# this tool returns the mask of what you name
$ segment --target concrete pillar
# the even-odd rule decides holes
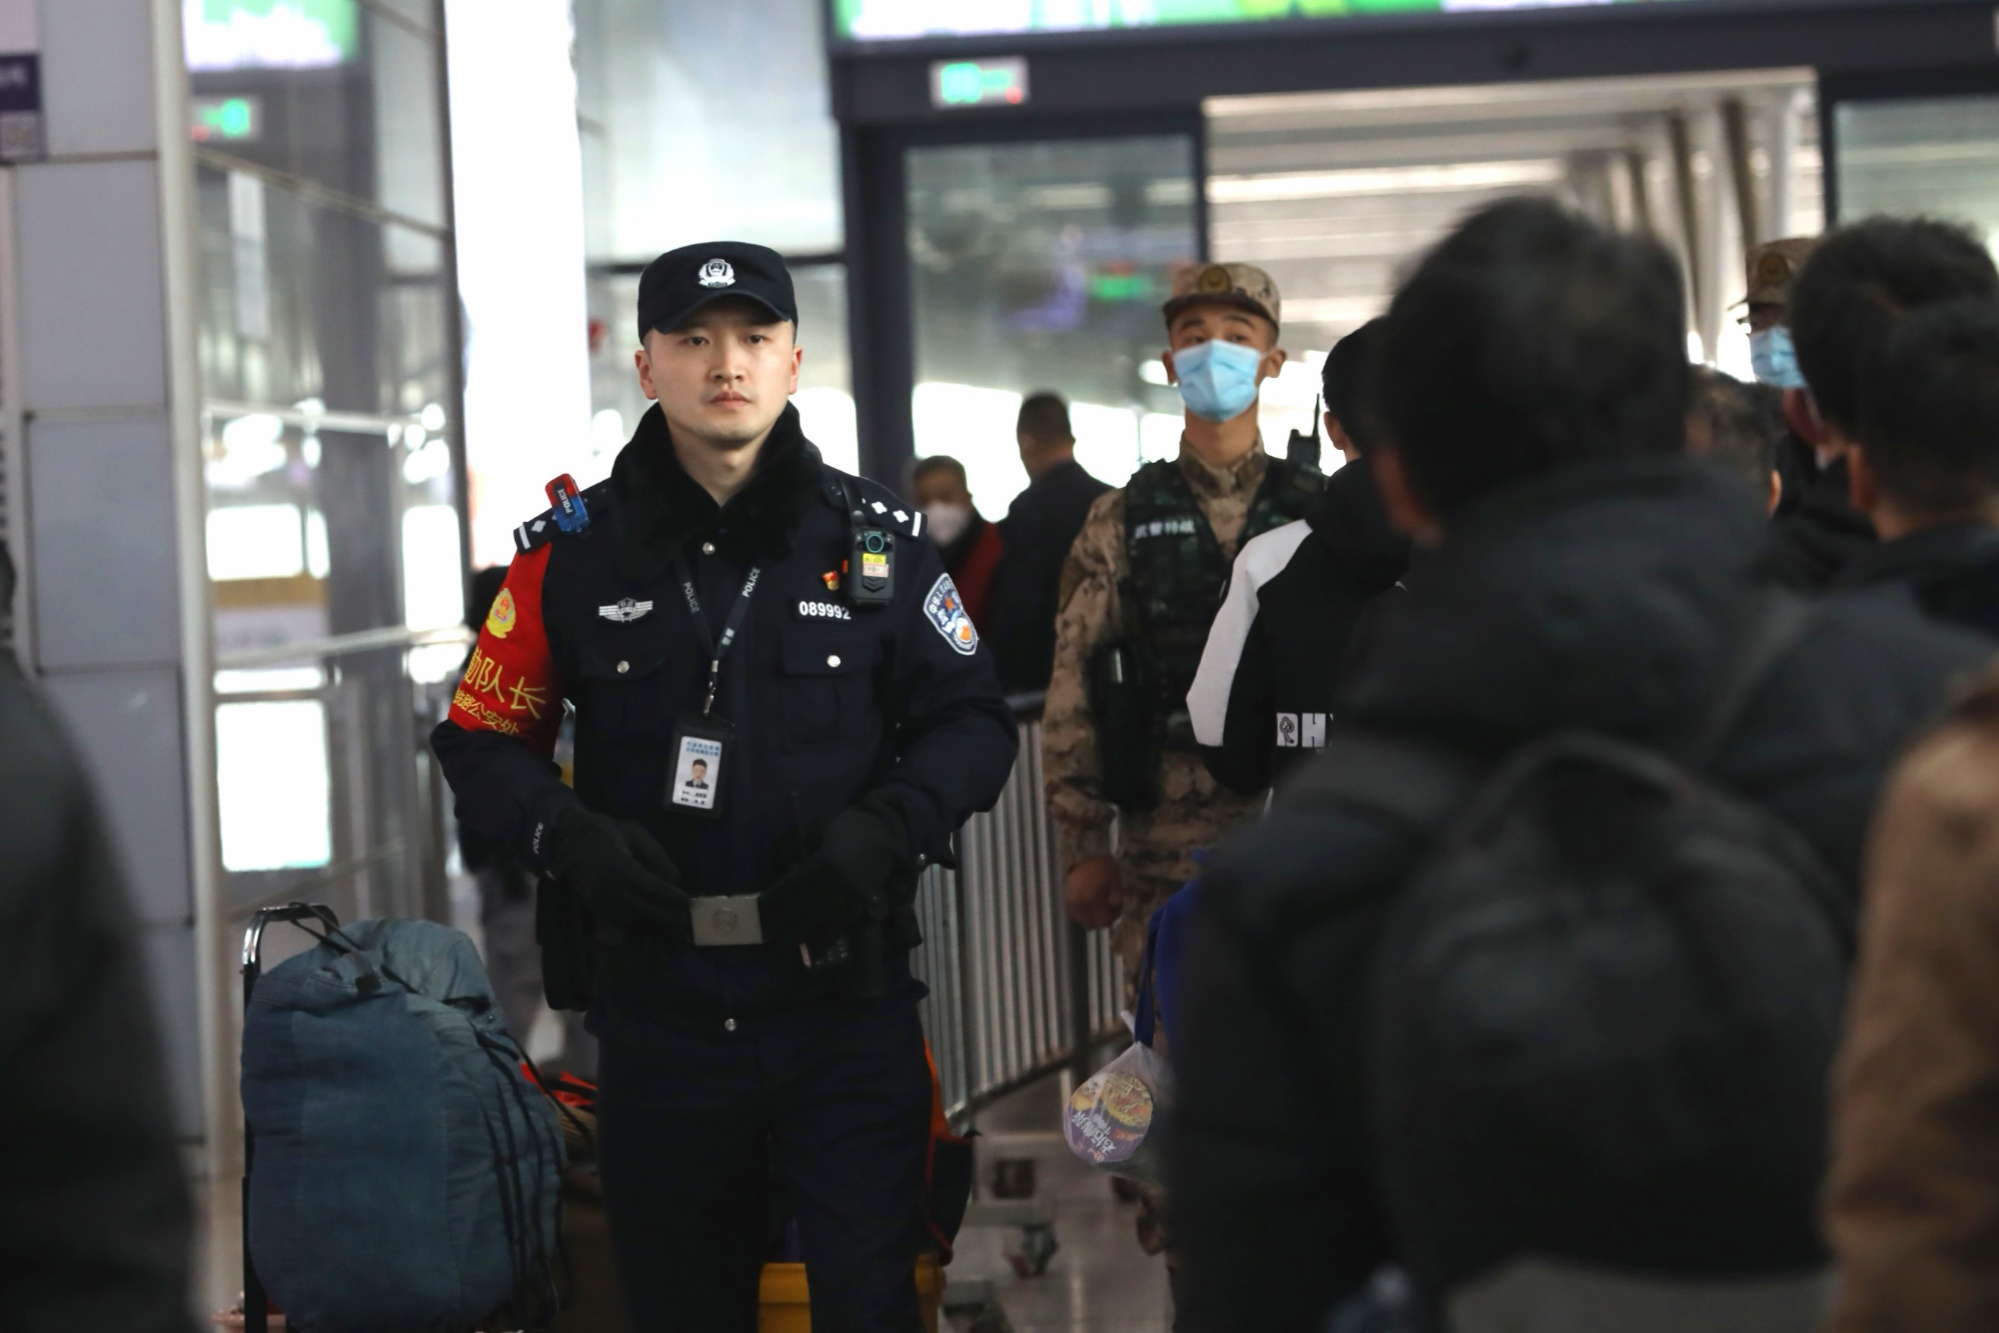
[[[214,1142],[218,1102],[210,1043],[221,975],[209,929],[217,883],[208,615],[199,442],[191,163],[177,0],[0,0],[0,29],[39,43],[45,155],[0,169],[0,428],[20,583],[16,606],[19,656],[68,724],[93,773],[140,918],[182,1140],[195,1149]]]

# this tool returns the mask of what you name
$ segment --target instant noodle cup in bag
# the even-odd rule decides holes
[[[1064,1120],[1065,1140],[1078,1158],[1110,1174],[1149,1184],[1162,1183],[1163,1162],[1155,1131],[1160,1122],[1168,1099],[1170,1074],[1164,1060],[1148,1045],[1136,1043],[1078,1087],[1069,1099]]]

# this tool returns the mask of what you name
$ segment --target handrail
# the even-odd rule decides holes
[[[281,645],[218,658],[213,665],[218,671],[317,660],[391,648],[404,648],[446,643],[468,644],[472,642],[471,632],[459,625],[440,629],[414,630],[402,626],[355,632],[297,644]]]
[[[931,991],[921,1010],[943,1087],[946,1114],[961,1127],[991,1102],[1037,1078],[1086,1059],[1094,1042],[1115,1032],[1122,984],[1107,932],[1086,934],[1063,918],[1055,837],[1042,789],[1040,694],[1010,700],[1020,721],[1020,757],[994,809],[971,818],[957,839],[959,866],[955,871],[933,866],[923,877],[916,906],[926,944],[912,959],[912,969]]]

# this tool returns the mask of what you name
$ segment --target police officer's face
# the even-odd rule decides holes
[[[1276,346],[1277,329],[1268,319],[1227,302],[1195,303],[1178,313],[1169,327],[1169,350],[1163,358],[1170,382],[1178,383],[1171,352],[1214,340],[1225,341],[1251,347],[1264,355],[1258,371],[1258,382],[1278,375],[1288,355]]]
[[[669,332],[651,332],[635,358],[641,385],[648,398],[657,399],[676,438],[695,438],[725,449],[741,448],[761,440],[775,423],[795,389],[803,351],[796,345],[794,325],[773,319],[770,311],[750,301],[726,300],[704,307],[687,323]]]

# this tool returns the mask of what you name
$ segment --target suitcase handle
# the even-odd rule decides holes
[[[266,926],[281,922],[300,923],[317,920],[333,931],[340,929],[337,915],[326,905],[295,902],[282,906],[261,909],[253,915],[246,929],[242,954],[243,1000],[246,1015],[256,983],[261,974],[261,943]],[[246,1121],[244,1137],[244,1172],[242,1184],[242,1216],[243,1310],[245,1318],[245,1333],[268,1333],[268,1299],[253,1264],[249,1242],[250,1174],[254,1160],[254,1135]]]

